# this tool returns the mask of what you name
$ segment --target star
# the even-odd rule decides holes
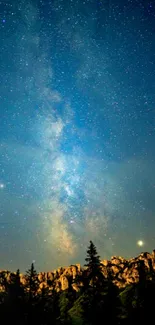
[[[138,240],[137,243],[138,246],[140,247],[144,246],[144,242],[142,240]]]
[[[22,267],[22,274],[28,268],[29,262],[36,259],[37,267],[44,272],[46,260],[48,269],[55,269],[57,265],[72,263],[76,261],[82,263],[87,241],[93,240],[100,256],[109,259],[112,255],[129,256],[139,253],[146,248],[152,252],[154,239],[155,214],[155,176],[153,172],[155,159],[155,132],[154,109],[155,99],[152,85],[154,81],[155,59],[154,55],[155,45],[153,41],[154,29],[153,19],[154,13],[153,1],[149,0],[143,11],[140,5],[136,7],[138,19],[131,8],[131,0],[124,7],[121,0],[116,5],[110,1],[89,1],[83,0],[89,12],[89,18],[80,1],[53,1],[37,1],[15,0],[13,7],[10,1],[0,1],[1,13],[0,39],[1,43],[1,58],[0,71],[3,81],[0,85],[0,105],[1,109],[0,128],[0,257],[2,254],[1,268],[10,268],[9,262],[12,258],[12,267],[16,269]],[[16,254],[16,249],[8,250],[15,244],[24,254]],[[57,17],[51,23],[49,15],[55,12]],[[48,258],[50,251],[52,255],[52,261]],[[109,11],[113,11],[110,19]]]

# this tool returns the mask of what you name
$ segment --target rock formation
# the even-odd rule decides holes
[[[132,283],[138,282],[139,276],[138,268],[140,261],[143,261],[145,268],[146,272],[148,275],[151,270],[155,270],[155,249],[151,254],[147,252],[142,253],[138,256],[134,258],[128,259],[123,259],[125,258],[115,256],[111,257],[111,260],[104,260],[100,263],[102,263],[102,272],[106,279],[110,273],[110,277],[115,284],[120,288]],[[61,267],[54,271],[50,272],[39,272],[38,277],[40,284],[40,290],[44,286],[54,287],[58,291],[68,289],[71,285],[74,290],[78,291],[81,284],[78,285],[74,280],[79,275],[81,275],[84,268],[81,267],[80,264],[72,265],[68,267]],[[14,272],[4,271],[0,271],[0,280],[5,277],[8,282],[10,275]],[[25,285],[25,278],[24,274],[20,274],[21,282]],[[4,289],[0,283],[0,289],[4,291]]]

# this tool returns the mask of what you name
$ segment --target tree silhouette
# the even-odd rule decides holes
[[[26,273],[25,280],[26,278],[26,288],[28,289],[29,295],[29,299],[32,300],[36,295],[38,291],[39,287],[39,282],[38,275],[34,267],[34,265],[32,262],[31,267]]]
[[[90,243],[90,244],[87,250],[87,256],[85,260],[86,262],[85,266],[87,267],[87,268],[84,273],[84,277],[86,277],[90,280],[89,281],[91,280],[91,283],[93,287],[97,286],[100,284],[102,284],[103,278],[104,278],[101,269],[102,271],[101,265],[100,258],[98,254],[95,246],[91,240]]]
[[[80,318],[80,324],[87,324],[91,325],[98,324],[97,319],[102,319],[101,317],[103,316],[104,310],[105,298],[103,294],[104,286],[104,277],[102,273],[102,267],[98,253],[96,247],[91,240],[87,250],[87,255],[85,260],[86,264],[85,263],[86,268],[78,278],[77,277],[77,282],[81,280],[83,287],[81,291],[81,295],[74,304],[70,314],[73,320],[78,317]]]
[[[20,277],[20,273],[19,268],[16,273],[11,273],[10,276],[8,286],[8,296],[10,304],[10,312],[12,316],[12,321],[16,323],[17,324],[21,324],[21,321],[23,316],[25,300],[24,299],[25,297],[24,292],[24,288],[21,282]]]
[[[34,265],[32,262],[31,267],[26,273],[25,278],[26,280],[25,289],[27,297],[26,311],[27,309],[26,316],[27,322],[28,324],[31,323],[35,321],[36,314],[38,314],[38,304],[37,306],[38,300],[38,292],[40,281],[39,283],[38,275],[34,267]]]
[[[1,314],[1,318],[2,322],[6,322],[7,323],[11,319],[12,322],[20,325],[23,317],[24,305],[25,301],[24,300],[24,289],[22,284],[20,280],[20,273],[18,269],[16,273],[1,272],[0,276],[1,284],[5,291],[3,295],[3,299],[1,302],[1,308],[2,306]]]
[[[149,257],[146,253],[135,261],[123,263],[123,267],[119,268],[119,274],[116,278],[114,268],[115,264],[109,262],[102,270],[102,265],[96,248],[92,241],[90,241],[87,252],[85,268],[79,270],[74,281],[72,274],[66,274],[70,284],[67,290],[61,290],[61,277],[58,271],[56,277],[49,274],[42,274],[40,282],[37,273],[32,262],[31,268],[27,271],[25,276],[21,278],[19,269],[18,272],[0,271],[0,307],[1,323],[14,323],[18,325],[27,325],[35,323],[39,325],[98,325],[104,323],[106,319],[110,324],[123,325],[128,325],[138,323],[145,323],[154,317],[154,298],[155,286],[154,255]],[[136,278],[132,277],[132,283],[124,282],[120,282],[123,272],[126,274],[126,270],[130,271],[134,274],[136,269]],[[73,281],[77,282],[77,286],[72,286]],[[106,272],[106,279],[103,275],[102,272]]]
[[[24,296],[24,289],[20,279],[20,273],[19,268],[16,273],[12,273],[10,274],[9,287],[9,291],[13,299],[17,299],[25,297]]]
[[[90,244],[87,250],[87,258],[86,256],[85,261],[88,262],[84,265],[87,266],[90,271],[92,272],[96,271],[95,272],[99,270],[100,272],[101,268],[101,265],[100,258],[98,254],[95,246],[91,240],[90,243]]]

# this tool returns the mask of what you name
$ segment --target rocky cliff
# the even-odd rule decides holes
[[[128,259],[116,256],[111,257],[111,260],[104,260],[100,263],[102,263],[102,271],[105,277],[108,277],[109,273],[113,282],[119,287],[124,287],[128,284],[138,282],[139,276],[138,268],[140,261],[144,261],[143,262],[145,266],[146,273],[148,273],[154,269],[155,272],[155,250],[153,250],[152,254],[147,252],[142,253],[138,256],[134,258]],[[77,275],[81,275],[84,269],[79,264],[75,264],[77,265],[72,265],[68,267],[61,267],[54,271],[50,272],[41,272],[37,275],[40,282],[40,290],[44,285],[44,287],[48,286],[53,287],[58,291],[68,289],[71,285],[76,292],[82,284],[76,284],[74,281]],[[5,274],[5,279],[9,280],[11,272],[5,271],[0,271],[0,276],[3,272],[3,278]],[[25,278],[24,274],[20,274],[22,284],[26,283],[25,282]]]

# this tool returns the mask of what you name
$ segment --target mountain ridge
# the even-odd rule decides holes
[[[110,260],[101,260],[101,270],[105,278],[110,277],[113,283],[120,288],[122,288],[130,284],[137,283],[139,279],[139,273],[138,269],[141,262],[145,266],[145,271],[149,277],[151,270],[155,270],[155,250],[153,250],[152,253],[146,252],[141,253],[137,256],[132,258],[126,259],[120,256],[112,256]],[[54,287],[58,291],[62,291],[68,289],[70,285],[74,290],[79,291],[82,284],[75,281],[78,275],[82,275],[82,273],[86,268],[77,263],[78,264],[71,265],[67,267],[60,267],[52,271],[46,272],[41,272],[37,273],[40,285],[40,289],[47,286]],[[15,272],[4,270],[0,270],[0,277],[3,275],[8,281],[11,274],[15,274]],[[20,274],[21,283],[24,284],[26,283],[26,279],[25,274]],[[3,290],[2,286],[0,286],[0,289]]]

